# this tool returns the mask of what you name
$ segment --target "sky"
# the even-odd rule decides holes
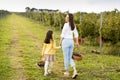
[[[0,9],[11,11],[18,12],[25,12],[25,8],[27,7],[41,9],[54,9],[54,10],[58,9],[63,12],[68,11],[72,13],[80,11],[81,12],[95,12],[97,13],[105,11],[110,11],[115,9],[115,8],[119,10],[120,12],[120,0],[0,0]]]

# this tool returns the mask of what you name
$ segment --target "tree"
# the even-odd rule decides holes
[[[30,12],[30,8],[28,7],[25,8],[26,12]]]

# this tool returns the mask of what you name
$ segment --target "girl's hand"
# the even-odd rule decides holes
[[[58,49],[62,47],[60,46],[57,47]]]
[[[60,42],[59,47],[62,48],[62,43],[61,44]]]

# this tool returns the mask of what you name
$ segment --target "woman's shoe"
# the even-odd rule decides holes
[[[69,72],[64,72],[65,77],[66,76],[69,76]]]
[[[49,73],[44,73],[44,76],[47,76],[48,74]]]
[[[75,78],[79,75],[77,74],[79,73],[75,72],[72,77],[72,79],[77,79]]]
[[[50,75],[52,72],[52,70],[49,69],[48,72]]]

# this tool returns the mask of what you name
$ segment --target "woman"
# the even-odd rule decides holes
[[[75,44],[77,48],[78,46],[78,32],[74,23],[73,19],[73,15],[72,14],[68,14],[65,19],[66,22],[63,27],[61,35],[61,42],[60,40],[61,44],[60,44],[62,47],[64,58],[64,66],[65,70],[64,75],[68,76],[69,74],[68,70],[69,64],[70,62],[71,68],[72,66],[74,70],[72,78],[74,79],[78,76],[76,68],[76,66],[73,59],[72,58],[72,54],[74,47],[73,35],[73,33],[76,40],[75,42],[77,42]]]

